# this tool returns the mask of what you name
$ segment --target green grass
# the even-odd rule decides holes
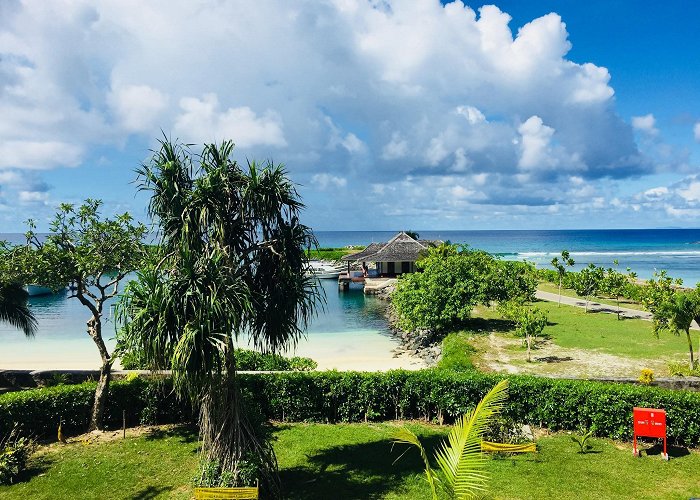
[[[584,455],[577,453],[578,447],[565,433],[538,439],[539,453],[506,458],[492,457],[487,466],[491,474],[490,492],[485,497],[510,499],[549,498],[558,499],[639,498],[686,499],[700,494],[697,471],[700,467],[700,453],[672,447],[670,462],[661,461],[657,447],[637,458],[631,456],[631,443],[618,443],[605,439],[592,439],[593,451]],[[397,425],[383,424],[281,424],[276,426],[274,443],[287,499],[363,499],[367,498],[412,499],[430,498],[418,452],[412,448],[394,464],[405,448],[398,446],[392,450],[391,437]],[[38,454],[32,461],[33,468],[23,482],[12,486],[0,487],[0,497],[7,499],[122,499],[191,498],[190,481],[197,468],[197,444],[190,432],[177,430],[99,444],[85,445],[78,443],[61,446],[54,445]],[[446,427],[411,424],[411,428],[420,435],[430,455],[447,431]]]
[[[335,261],[340,260],[343,256],[355,253],[365,248],[366,247],[354,247],[350,248],[321,248],[314,250],[309,250],[307,253],[310,259],[315,260],[320,260]]]
[[[668,333],[661,333],[658,339],[653,335],[651,321],[628,319],[618,320],[614,314],[586,312],[581,308],[542,301],[535,304],[548,314],[548,325],[542,332],[556,344],[562,347],[595,350],[611,354],[641,359],[655,359],[659,357],[665,357],[683,360],[687,354],[687,343],[684,336],[678,336]],[[475,314],[476,319],[487,320],[485,328],[489,329],[488,321],[498,322],[497,327],[503,331],[499,313],[493,309],[477,308]],[[514,329],[505,329],[509,333],[514,333]]]
[[[471,357],[477,350],[470,344],[469,339],[473,332],[461,331],[448,334],[442,341],[442,357],[437,365],[438,368],[459,371],[464,371],[474,369],[474,365],[472,361]]]

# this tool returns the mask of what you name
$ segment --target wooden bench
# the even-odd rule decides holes
[[[259,486],[254,487],[221,488],[195,488],[194,491],[195,499],[222,500],[227,500],[231,499],[240,500],[258,500],[259,496]]]

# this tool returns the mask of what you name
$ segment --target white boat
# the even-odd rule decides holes
[[[311,261],[310,264],[310,268],[309,273],[317,278],[322,279],[336,279],[340,275],[341,271],[332,265],[317,261]]]
[[[46,295],[53,294],[53,290],[50,288],[37,285],[29,284],[24,287],[30,297]]]

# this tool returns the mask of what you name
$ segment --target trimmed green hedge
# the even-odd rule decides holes
[[[87,431],[96,385],[93,381],[77,385],[63,385],[8,393],[0,395],[0,436],[7,435],[12,429],[15,423],[19,424],[22,433],[42,438],[55,438],[60,419],[63,423],[63,429],[67,434],[81,433]],[[127,381],[114,381],[110,383],[109,398],[105,415],[105,423],[108,428],[121,428],[124,409],[125,409],[127,426],[146,424],[185,422],[191,420],[192,411],[172,394],[171,385],[168,381],[145,380],[137,378]]]
[[[249,395],[247,403],[269,419],[287,421],[348,422],[402,419],[452,420],[470,409],[502,376],[475,372],[455,373],[440,370],[404,371],[399,370],[382,373],[330,372],[300,372],[240,375],[244,394]],[[576,430],[594,427],[596,435],[628,440],[632,433],[632,407],[637,406],[663,408],[667,410],[669,439],[681,445],[700,445],[700,393],[634,385],[562,380],[525,376],[510,376],[510,398],[506,415],[517,421],[558,430]],[[25,431],[42,436],[54,436],[60,414],[64,420],[64,427],[71,432],[84,431],[88,422],[94,384],[88,383],[75,386],[61,386],[0,395],[0,436],[10,431],[15,421],[21,423]],[[106,421],[115,428],[121,426],[121,411],[127,409],[127,424],[176,422],[191,418],[191,412],[171,394],[168,382],[163,384],[138,379],[112,383]]]

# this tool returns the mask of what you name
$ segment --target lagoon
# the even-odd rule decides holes
[[[424,366],[422,362],[405,356],[394,358],[393,350],[399,345],[388,333],[384,312],[386,302],[371,296],[364,296],[360,285],[353,285],[349,291],[338,291],[337,280],[318,280],[326,295],[326,304],[309,326],[305,338],[301,338],[295,349],[290,349],[287,354],[311,357],[319,363],[319,369],[360,370],[382,370],[396,368],[419,368]],[[86,322],[89,316],[87,309],[75,299],[69,299],[66,292],[56,295],[30,298],[30,306],[37,317],[39,324],[38,334],[29,340],[20,331],[0,322],[0,369],[98,369],[100,361],[96,347],[86,332]],[[104,335],[110,350],[115,347],[113,314],[111,310],[105,314]],[[246,347],[246,339],[239,339],[239,346]]]

